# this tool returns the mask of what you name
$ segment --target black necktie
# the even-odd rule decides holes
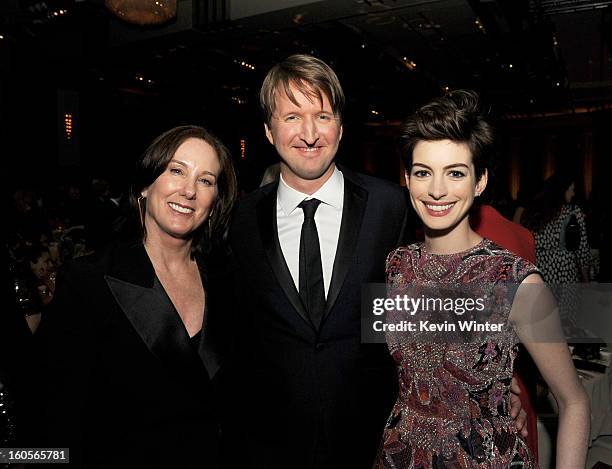
[[[304,220],[302,225],[300,241],[299,270],[299,290],[300,296],[311,320],[318,330],[325,308],[325,294],[319,241],[318,234],[314,218],[315,213],[321,201],[317,199],[306,200],[299,204],[304,213]]]

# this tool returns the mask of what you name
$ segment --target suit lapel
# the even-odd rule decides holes
[[[257,207],[257,217],[261,240],[270,264],[279,284],[297,313],[309,324],[314,327],[309,319],[284,258],[278,237],[276,210],[276,199],[278,184],[276,184],[261,199]]]
[[[332,277],[327,297],[325,316],[329,314],[338,296],[355,255],[362,222],[367,202],[368,195],[366,190],[359,186],[354,180],[354,175],[345,169],[342,169],[344,178],[344,201],[342,218]]]
[[[198,260],[198,264],[200,268],[202,284],[205,292],[205,303],[204,322],[202,328],[200,341],[198,351],[199,356],[205,367],[211,381],[221,366],[221,355],[218,348],[215,343],[214,336],[215,330],[211,331],[211,327],[215,325],[210,321],[209,312],[209,302],[210,296],[208,292],[208,284],[207,277],[202,268],[203,264],[202,260]]]
[[[104,277],[116,300],[138,334],[153,354],[172,369],[185,369],[198,364],[194,362],[198,357],[193,353],[186,330],[175,312],[171,302],[157,281],[152,288],[147,288],[120,280],[110,276]]]
[[[205,367],[209,377],[212,380],[221,367],[221,356],[217,347],[216,348],[210,338],[210,333],[206,327],[202,331],[203,335],[200,342],[198,353]]]
[[[122,251],[116,258],[114,267],[109,275],[105,276],[106,283],[119,306],[149,350],[170,369],[190,379],[195,378],[198,382],[206,369],[212,378],[219,366],[213,358],[210,364],[204,355],[208,346],[206,336],[202,337],[200,345],[200,356],[193,350],[186,330],[170,299],[157,279],[152,265],[143,246],[139,245]],[[210,370],[206,365],[212,365]]]

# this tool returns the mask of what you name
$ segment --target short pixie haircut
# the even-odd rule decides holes
[[[431,141],[448,140],[458,143],[465,143],[469,148],[474,166],[477,180],[481,178],[486,170],[490,170],[495,138],[493,128],[489,121],[489,114],[483,107],[478,94],[470,90],[455,90],[422,106],[402,124],[400,142],[401,155],[407,172],[411,171],[414,148],[419,141]]]
[[[276,107],[276,93],[282,90],[293,104],[298,105],[296,98],[290,89],[290,85],[296,87],[299,91],[312,100],[316,99],[322,103],[324,94],[328,99],[335,115],[340,119],[345,102],[345,96],[336,73],[323,61],[313,56],[302,54],[295,54],[287,58],[273,67],[268,73],[264,80],[260,93],[260,103],[266,123],[269,127]]]
[[[211,210],[210,223],[205,222],[192,233],[192,254],[208,254],[214,245],[220,244],[226,234],[233,205],[237,195],[237,183],[231,156],[225,145],[209,131],[199,126],[186,125],[173,128],[158,136],[150,145],[138,161],[134,177],[134,181],[130,188],[130,205],[135,214],[139,214],[139,207],[138,200],[141,196],[142,191],[148,187],[165,171],[180,145],[190,138],[195,138],[205,141],[214,149],[220,164],[220,172],[217,178],[217,197]],[[146,231],[143,225],[142,238],[146,238]],[[145,198],[141,203],[147,203]]]

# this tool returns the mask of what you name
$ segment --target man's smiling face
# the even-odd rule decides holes
[[[296,190],[307,193],[313,193],[321,187],[334,171],[334,160],[342,134],[342,127],[339,116],[335,115],[326,94],[322,93],[322,101],[304,94],[291,83],[290,88],[298,105],[290,100],[284,92],[277,92],[274,112],[270,125],[265,125],[266,135],[268,139],[275,147],[281,158],[281,173],[285,182]]]

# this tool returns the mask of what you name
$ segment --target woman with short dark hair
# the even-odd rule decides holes
[[[388,255],[386,267],[389,298],[403,297],[422,298],[427,305],[408,312],[396,307],[387,317],[386,341],[397,367],[400,393],[385,428],[375,468],[482,468],[539,467],[510,415],[510,386],[519,340],[524,344],[559,403],[559,430],[557,438],[557,467],[573,469],[585,466],[589,421],[588,400],[573,366],[567,345],[562,336],[554,301],[534,265],[477,234],[470,226],[468,217],[475,200],[486,188],[488,177],[487,162],[493,143],[493,132],[477,94],[471,91],[458,90],[441,97],[420,108],[403,126],[405,177],[412,204],[424,227],[425,241],[395,250]],[[449,308],[435,309],[438,300]]]

